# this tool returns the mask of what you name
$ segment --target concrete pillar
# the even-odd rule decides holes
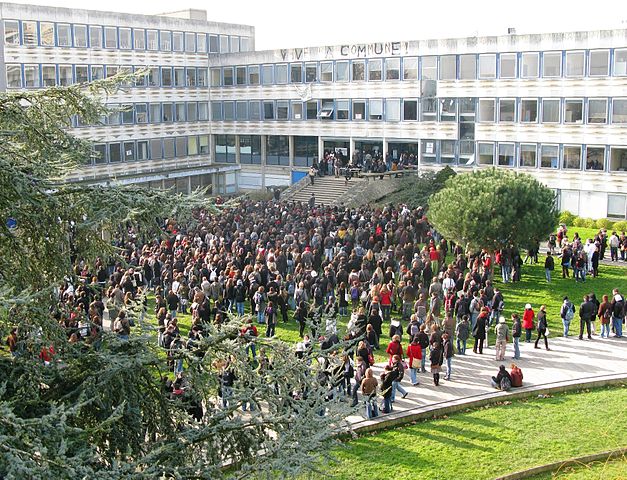
[[[235,135],[235,150],[236,164],[240,164],[241,163],[240,154],[239,140],[240,136],[239,135]]]
[[[318,160],[320,161],[324,156],[324,141],[322,137],[320,135],[318,138]]]
[[[266,181],[265,183],[266,166],[267,150],[266,135],[261,135],[261,190],[265,190]]]
[[[294,167],[295,147],[295,145],[294,136],[290,135],[289,137],[288,135],[289,156],[289,162],[290,170]]]
[[[209,140],[210,164],[215,164],[216,162],[216,158],[215,149],[216,145],[215,136],[216,135],[212,134],[210,135],[209,136]]]
[[[383,160],[385,161],[387,157],[388,148],[388,144],[387,140],[384,135],[384,137],[382,139],[382,150]]]
[[[351,136],[349,139],[349,153],[348,151],[349,160],[353,158],[353,154],[355,151],[355,141],[353,137]]]

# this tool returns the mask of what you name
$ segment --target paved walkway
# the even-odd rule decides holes
[[[550,352],[543,349],[534,349],[534,343],[521,343],[521,359],[514,362],[524,371],[523,390],[531,390],[574,383],[581,381],[592,381],[607,378],[627,378],[627,337],[603,339],[594,335],[592,340],[580,340],[576,337],[562,338],[549,338]],[[404,400],[397,394],[393,412],[387,415],[381,414],[377,419],[367,420],[361,415],[350,416],[349,420],[355,429],[366,428],[381,423],[426,411],[436,413],[438,409],[452,405],[469,404],[478,400],[507,396],[507,392],[501,392],[490,387],[490,377],[496,375],[500,364],[505,364],[508,369],[512,362],[513,348],[510,342],[507,348],[505,361],[497,362],[494,357],[495,352],[493,346],[484,350],[483,355],[473,354],[471,346],[464,355],[455,355],[453,359],[451,381],[443,380],[444,368],[441,377],[440,385],[435,388],[430,372],[419,374],[420,385],[412,387],[407,372],[402,383],[409,393]],[[377,364],[374,368],[377,380],[385,364]],[[510,392],[514,394],[522,389],[513,388]]]

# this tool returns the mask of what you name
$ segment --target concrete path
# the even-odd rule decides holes
[[[505,361],[496,362],[494,347],[484,348],[483,355],[473,354],[471,346],[464,355],[455,355],[453,359],[451,381],[444,380],[444,367],[441,375],[440,386],[434,386],[432,376],[429,371],[418,376],[420,385],[412,387],[407,370],[401,385],[410,393],[404,400],[397,394],[393,412],[387,415],[381,414],[377,419],[369,420],[360,415],[353,415],[348,418],[354,429],[371,429],[376,423],[389,423],[394,418],[399,424],[402,418],[426,411],[436,413],[439,409],[452,405],[469,404],[482,399],[506,400],[507,393],[498,391],[490,386],[490,378],[497,374],[499,365],[503,364],[509,369],[510,364],[514,362],[523,370],[523,389],[512,389],[509,393],[514,394],[518,391],[540,390],[545,387],[576,383],[580,381],[593,381],[606,378],[627,378],[627,337],[603,339],[594,335],[592,340],[580,340],[576,337],[549,337],[550,352],[543,349],[534,349],[534,343],[521,343],[521,359],[512,361],[513,345],[508,344]],[[378,380],[385,364],[378,364],[374,367],[375,375]]]

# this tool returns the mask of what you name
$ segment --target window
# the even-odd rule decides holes
[[[175,67],[174,70],[174,86],[177,87],[185,87],[186,85],[185,70],[183,67]]]
[[[566,99],[564,103],[564,123],[583,123],[583,100],[572,100]]]
[[[421,151],[422,155],[421,158],[421,163],[430,164],[436,163],[437,157],[437,145],[436,140],[423,140],[421,143]]]
[[[216,87],[221,86],[221,70],[218,66],[214,68],[210,68],[210,82],[211,87]]]
[[[215,121],[222,121],[222,102],[216,101],[212,101],[211,104],[211,110],[212,120]]]
[[[212,53],[219,53],[219,40],[217,35],[209,35],[209,52]]]
[[[566,77],[579,77],[584,75],[585,67],[585,52],[566,52]]]
[[[251,65],[248,69],[248,85],[259,85],[259,65]]]
[[[186,71],[186,86],[191,87],[196,87],[197,85],[197,73],[195,68],[187,68]]]
[[[520,103],[520,122],[527,123],[536,123],[538,119],[538,99],[522,99]]]
[[[248,119],[248,103],[245,101],[237,101],[236,104],[236,120],[241,121],[247,121]]]
[[[162,106],[162,122],[166,123],[173,122],[174,118],[174,108],[172,103],[163,103]]]
[[[54,24],[47,22],[40,22],[40,46],[55,46]]]
[[[104,27],[104,44],[105,48],[113,49],[117,48],[117,31],[116,27]]]
[[[515,109],[516,101],[513,99],[499,99],[499,123],[508,122],[515,122]]]
[[[198,118],[197,113],[197,103],[195,102],[189,102],[188,101],[186,111],[187,109],[186,115],[187,121],[192,122],[197,121]]]
[[[587,124],[603,124],[607,123],[607,99],[588,99],[588,117]]]
[[[266,120],[275,120],[274,101],[264,101],[263,104],[263,119]]]
[[[339,61],[335,63],[335,78],[336,82],[345,82],[349,81],[349,61]]]
[[[238,36],[231,36],[230,39],[230,52],[232,53],[236,53],[240,52],[240,44],[239,40],[240,40]]]
[[[303,67],[301,63],[294,63],[290,64],[290,82],[293,83],[302,83],[303,81]]]
[[[496,54],[485,54],[483,55],[479,55],[479,79],[492,79],[496,78]]]
[[[196,52],[199,53],[207,53],[207,35],[204,33],[197,33],[196,36]]]
[[[56,85],[56,65],[42,65],[42,87],[51,87]]]
[[[150,123],[160,123],[161,121],[161,104],[157,103],[151,103],[149,104],[150,116]]]
[[[155,30],[147,30],[146,33],[147,43],[146,41],[147,46],[147,50],[155,51],[158,50],[158,32]]]
[[[40,81],[40,70],[39,65],[24,65],[24,88],[37,88],[41,86]]]
[[[437,116],[438,100],[435,98],[422,98],[421,105],[422,121],[437,121]]]
[[[623,124],[627,123],[627,99],[612,99],[612,124]]]
[[[147,77],[147,82],[148,86],[152,87],[156,87],[160,85],[160,71],[158,67],[154,67],[149,69]]]
[[[151,139],[150,142],[150,157],[154,160],[163,158],[162,144],[162,140],[160,138],[156,139]]]
[[[563,151],[563,158],[562,169],[572,169],[581,170],[581,146],[564,146]]]
[[[288,136],[268,135],[266,138],[266,163],[269,165],[278,165],[289,166],[289,149]]]
[[[239,141],[240,163],[245,164],[261,164],[261,137],[257,135],[239,135]]]
[[[353,120],[365,120],[366,101],[364,100],[353,100],[352,102]]]
[[[294,144],[294,166],[304,167],[311,166],[318,157],[318,138],[311,136],[293,136]]]
[[[133,29],[133,33],[134,49],[137,50],[145,50],[146,48],[146,38],[145,29],[135,28]]]
[[[193,156],[198,155],[198,137],[194,135],[192,136],[188,136],[187,139],[187,151],[189,156]]]
[[[507,166],[511,167],[514,166],[515,150],[515,144],[511,143],[499,143],[498,148],[498,166]]]
[[[129,28],[119,28],[118,33],[119,31],[119,48],[122,49],[131,49],[133,45],[131,39],[131,29]]]
[[[440,98],[440,119],[442,122],[451,121],[456,121],[457,117],[456,109],[457,103],[456,98]]]
[[[393,122],[399,122],[401,119],[400,103],[400,99],[392,99],[388,98],[385,102],[386,121]]]
[[[535,52],[526,52],[521,54],[521,78],[537,78],[539,75],[539,54]]]
[[[137,141],[136,156],[138,161],[139,160],[147,160],[149,157],[149,142],[145,140],[140,140],[142,141]]]
[[[19,22],[14,20],[4,20],[4,26],[5,44],[10,45],[20,45],[19,28]]]
[[[288,68],[287,64],[277,64],[279,65],[275,65],[275,76],[274,80],[276,84],[284,84],[288,83]]]
[[[462,79],[472,79],[472,80],[476,79],[476,55],[460,55],[459,78]]]
[[[106,74],[105,78],[109,78],[112,77],[118,73],[119,69],[120,68],[116,65],[107,65],[106,68]]]
[[[107,152],[107,148],[105,144],[97,144],[93,145],[93,149],[94,147],[93,153],[94,163],[97,164],[101,164],[106,163],[107,159],[106,152]]]
[[[171,51],[172,49],[172,32],[168,31],[160,31],[159,34],[159,46],[161,51]]]
[[[169,137],[163,139],[163,144],[164,158],[166,159],[170,159],[175,158],[175,140],[176,139]]]
[[[198,120],[201,121],[205,121],[209,120],[209,103],[207,102],[198,102]]]
[[[67,86],[73,83],[72,69],[72,65],[58,65],[59,81],[59,86]]]
[[[276,105],[276,116],[277,120],[288,120],[289,118],[289,101],[287,100],[277,100]]]
[[[499,78],[516,78],[516,62],[517,58],[516,54],[513,53],[509,54],[500,54],[500,63],[499,70],[500,68]]]
[[[250,120],[261,120],[261,116],[260,103],[259,101],[250,101],[249,104],[249,116]]]
[[[494,143],[478,143],[478,149],[479,165],[494,165]]]
[[[403,100],[403,121],[414,121],[418,120],[418,100]]]
[[[365,81],[365,60],[352,60],[352,74],[351,81]]]
[[[542,123],[560,123],[560,99],[542,99]]]
[[[621,50],[614,50],[614,60],[613,62],[614,66],[613,70],[613,74],[617,76],[622,76],[627,75],[627,49]],[[24,29],[24,21],[22,25]]]
[[[456,55],[448,55],[446,56],[440,56],[440,65],[439,80],[454,80],[457,78],[456,65]]]
[[[597,171],[601,171],[605,170],[605,146],[597,147],[587,146],[586,149],[586,170]]]
[[[559,147],[556,145],[541,145],[541,168],[548,168],[557,169],[558,165]]]
[[[65,47],[72,47],[72,41],[71,26],[68,24],[57,24],[57,38],[58,46]]]
[[[121,144],[117,142],[116,143],[112,143],[108,144],[109,162],[112,163],[117,163],[121,161]]]
[[[368,117],[370,121],[375,121],[382,120],[383,116],[383,103],[382,99],[369,99],[369,115]]]
[[[33,21],[22,21],[22,43],[25,45],[37,45],[38,41],[37,30],[37,23]]]
[[[199,67],[197,70],[197,85],[200,87],[204,87],[208,86],[208,69],[206,68]]]
[[[136,159],[136,154],[135,143],[132,141],[125,141],[127,142],[123,142],[123,154],[124,161],[132,161]]]
[[[263,65],[262,68],[262,84],[265,85],[272,85],[273,83],[273,65]]]
[[[385,80],[400,80],[400,58],[386,58],[385,61]]]
[[[542,76],[550,78],[551,77],[561,77],[561,68],[562,52],[543,52],[543,61]]]
[[[312,82],[316,82],[317,80],[317,64],[315,63],[306,63],[305,66],[305,82],[311,83]]]
[[[182,32],[173,32],[172,35],[172,47],[173,51],[178,52],[182,52],[184,49],[184,37]]]
[[[463,97],[458,100],[460,117],[461,120],[470,121],[475,122],[476,104],[476,98],[465,98]]]
[[[303,106],[302,102],[298,101],[292,101],[291,103],[292,115],[292,120],[299,120],[303,119]]]
[[[182,136],[180,137],[176,137],[175,145],[176,149],[176,157],[181,158],[181,157],[185,157],[188,155],[188,151],[187,147],[188,145],[188,141],[186,137]]]
[[[334,113],[335,109],[334,102],[331,98],[322,100],[322,105],[320,110],[317,116],[320,119],[334,119]]]
[[[350,116],[350,100],[336,100],[336,120],[349,120]]]
[[[456,148],[456,140],[440,140],[440,151],[441,163],[446,164],[455,164]]]
[[[609,76],[609,50],[591,50],[589,56],[589,76]]]
[[[235,77],[236,85],[246,85],[247,75],[247,70],[245,66],[241,66],[239,67],[235,67]]]
[[[226,86],[232,86],[234,83],[234,76],[233,67],[224,67],[223,72],[223,85]]]
[[[136,122],[139,124],[144,124],[148,123],[148,115],[147,104],[143,103],[137,103],[139,104],[135,104],[135,112]]]
[[[488,122],[492,123],[496,121],[495,116],[495,99],[479,99],[479,122]]]
[[[422,69],[422,74],[421,76],[422,80],[437,80],[437,57],[433,56],[426,57],[422,57],[421,65]]]
[[[411,57],[403,58],[403,80],[417,80],[418,76],[418,58]]]
[[[535,168],[537,165],[537,146],[534,144],[520,144],[520,167]]]
[[[170,67],[161,67],[161,86],[164,87],[171,87],[172,85],[172,68]]]
[[[245,37],[244,36],[240,37],[240,51],[242,52],[246,52],[251,51],[250,45],[250,41],[249,37]]]
[[[608,217],[614,217],[618,218],[625,219],[627,215],[627,195],[620,195],[608,194],[608,206],[607,210],[608,214]]]
[[[382,80],[382,59],[369,59],[368,62],[368,81],[378,81]]]
[[[209,154],[209,136],[207,135],[199,135],[198,138],[199,153],[201,154],[205,154],[205,155]]]
[[[610,172],[627,172],[627,148],[623,147],[611,147],[610,154]]]
[[[80,48],[85,48],[88,46],[87,39],[87,25],[73,25],[74,46]]]
[[[85,83],[89,81],[89,76],[88,78],[89,71],[89,67],[85,65],[78,65],[76,66],[75,67],[75,79],[76,83]]]
[[[96,80],[100,80],[104,78],[104,67],[99,65],[92,65],[91,68],[91,79],[92,81]]]
[[[331,62],[321,62],[320,65],[320,81],[323,82],[332,82],[333,80],[333,63]]]
[[[309,120],[315,120],[317,119],[318,111],[318,102],[315,100],[310,101],[306,102],[305,107],[306,119]]]

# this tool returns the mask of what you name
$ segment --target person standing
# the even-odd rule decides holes
[[[626,306],[624,297],[620,294],[618,289],[616,287],[613,292],[613,298],[611,302],[612,314],[612,323],[615,337],[620,338],[622,337],[622,326],[623,318],[626,314]]]
[[[382,409],[383,413],[392,413],[392,396],[394,389],[393,383],[396,379],[397,373],[396,369],[389,365],[386,365],[384,371],[381,376],[381,393],[383,397],[383,402]]]
[[[611,304],[610,304],[608,295],[603,295],[602,300],[597,311],[597,315],[601,324],[601,338],[609,338],[610,330],[610,323],[612,315]]]
[[[538,314],[537,333],[538,335],[535,342],[534,348],[539,348],[538,343],[541,337],[543,336],[546,350],[550,350],[548,344],[548,340],[546,335],[547,329],[546,306],[542,305]]]
[[[420,385],[417,379],[417,374],[421,367],[423,360],[423,354],[422,349],[420,345],[418,335],[413,336],[410,344],[407,349],[407,354],[409,363],[410,375],[412,386]]]
[[[443,352],[442,348],[440,344],[436,342],[431,344],[430,349],[431,372],[433,376],[434,385],[437,386],[439,385],[441,367],[443,359]]]
[[[420,331],[418,335],[418,339],[420,346],[422,350],[421,370],[422,374],[426,372],[425,364],[426,366],[426,356],[427,348],[429,345],[429,338],[426,332],[426,325],[423,323],[420,327]]]
[[[463,315],[460,320],[456,327],[456,333],[457,350],[460,355],[465,355],[467,339],[468,339],[470,333],[469,330],[469,320],[468,315]]]
[[[316,201],[314,193],[312,191],[311,196],[308,201],[308,204],[310,209],[314,209],[316,204]]]
[[[532,332],[534,327],[534,323],[535,313],[532,308],[531,304],[527,303],[525,306],[525,310],[523,314],[522,325],[526,332],[526,338],[525,342],[530,344],[531,340]]]
[[[378,381],[374,377],[372,369],[368,368],[365,372],[365,378],[362,380],[361,385],[362,395],[364,399],[366,418],[370,419],[378,416],[378,406],[376,400]]]
[[[591,332],[591,322],[592,318],[596,313],[596,309],[594,304],[590,300],[589,295],[585,295],[579,309],[580,325],[579,339],[583,340],[584,324],[587,330],[588,339],[592,339]]]
[[[310,181],[310,185],[313,186],[314,184],[315,177],[317,172],[315,167],[312,165],[309,169],[308,173]]]
[[[506,322],[505,317],[501,316],[498,323],[495,327],[495,334],[496,338],[495,347],[495,361],[501,361],[505,359],[506,346],[509,339],[509,328]]]
[[[513,314],[512,317],[513,324],[512,327],[512,333],[514,349],[514,359],[520,359],[520,355],[519,340],[522,332],[522,328],[520,318],[518,314]]]
[[[475,339],[473,349],[473,353],[478,354],[476,353],[483,354],[483,349],[484,341],[486,337],[487,311],[484,307],[478,317],[472,333]]]
[[[574,317],[575,311],[575,307],[573,303],[569,299],[566,295],[563,300],[563,303],[560,311],[560,315],[562,319],[563,327],[564,327],[563,334],[564,337],[568,337],[569,331],[569,327],[571,322]]]
[[[442,337],[443,343],[443,357],[446,362],[446,371],[444,379],[449,381],[451,376],[452,370],[452,357],[454,356],[454,352],[452,340],[449,334],[445,332]]]
[[[545,261],[545,277],[548,283],[552,282],[551,281],[551,274],[555,267],[554,259],[550,251],[547,254]]]

